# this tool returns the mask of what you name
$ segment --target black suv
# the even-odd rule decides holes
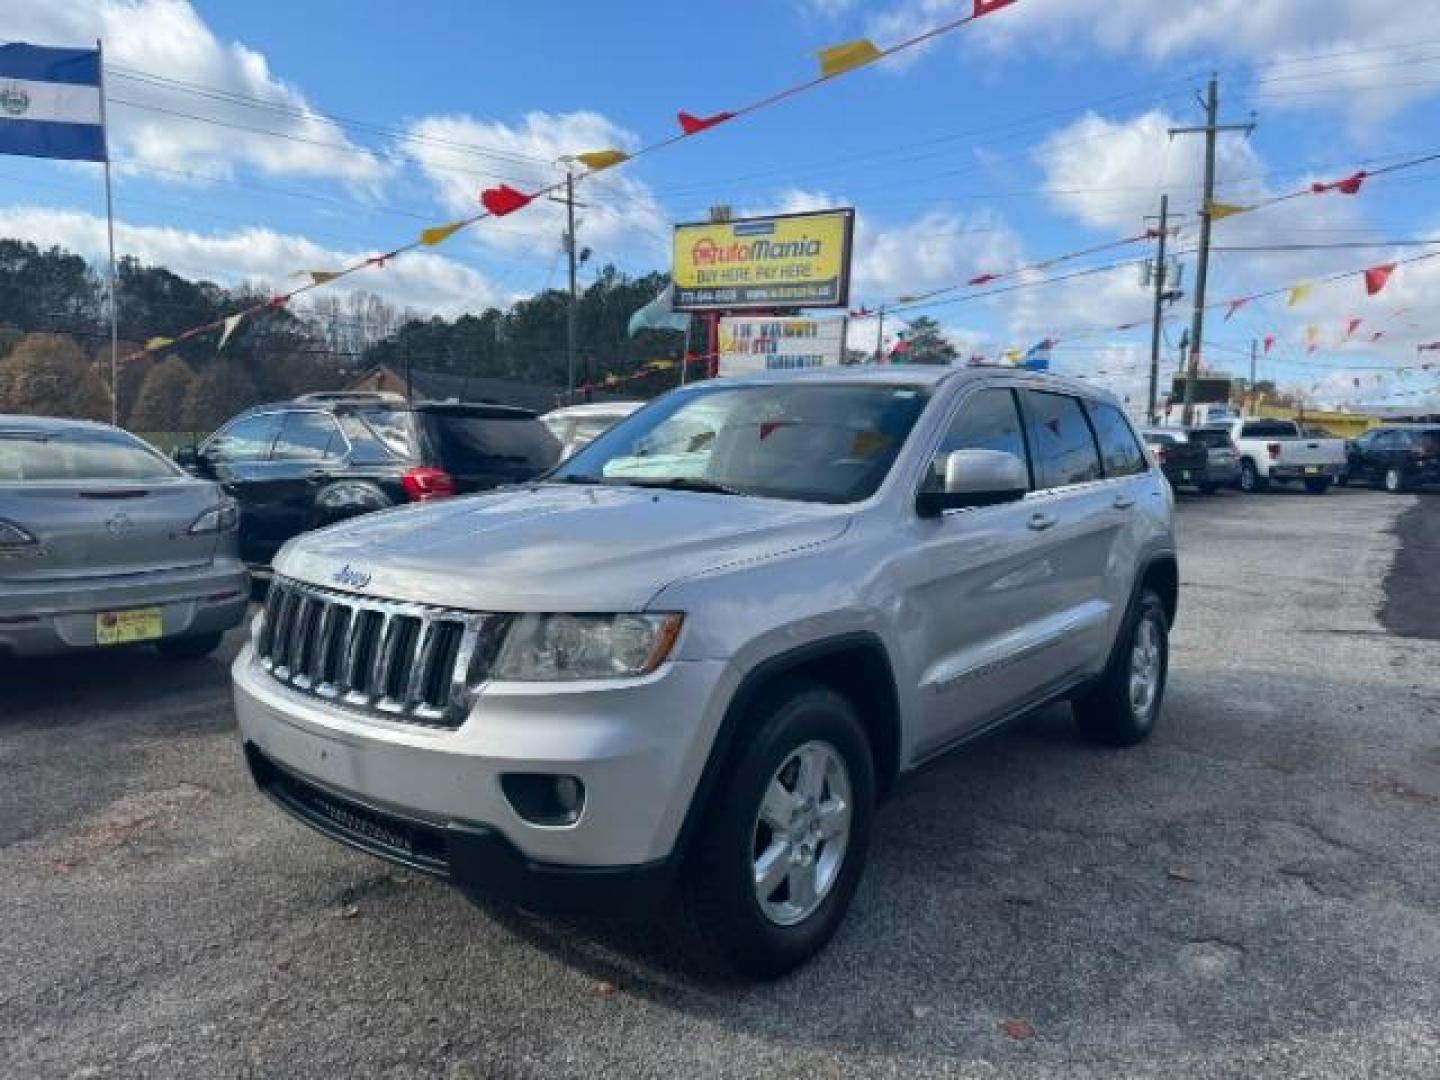
[[[288,402],[259,406],[238,415],[199,445],[177,449],[175,460],[196,475],[216,480],[241,504],[240,555],[248,564],[264,566],[288,539],[303,532],[378,509],[483,490],[531,479],[550,469],[560,457],[560,444],[532,411],[494,404],[425,402],[412,404],[395,395],[370,393],[309,394]]]
[[[1402,492],[1421,485],[1440,483],[1440,427],[1431,426],[1380,427],[1369,430],[1347,444],[1347,462],[1342,482],[1372,481],[1392,492]]]

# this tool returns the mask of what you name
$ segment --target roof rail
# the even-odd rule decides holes
[[[388,391],[318,391],[300,395],[293,399],[297,402],[317,403],[324,402],[391,402],[402,403],[406,400],[403,395]]]

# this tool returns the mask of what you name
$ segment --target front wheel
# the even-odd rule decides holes
[[[775,978],[799,966],[824,947],[844,917],[864,867],[873,813],[875,783],[870,745],[852,705],[845,697],[821,685],[797,682],[784,684],[765,696],[743,752],[708,809],[681,882],[678,915],[692,951],[703,964],[753,978]]]
[[[1332,482],[1329,478],[1323,479],[1310,479],[1305,481],[1305,486],[1307,491],[1312,494],[1323,494],[1327,492],[1331,486]]]
[[[1168,673],[1168,621],[1163,601],[1154,591],[1146,589],[1141,594],[1123,629],[1120,643],[1109,669],[1091,689],[1071,702],[1077,726],[1086,738],[1105,745],[1126,746],[1137,744],[1150,736],[1162,704]]]

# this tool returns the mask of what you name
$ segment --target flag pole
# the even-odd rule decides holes
[[[99,54],[100,88],[100,114],[104,152],[104,166],[109,266],[110,352],[110,376],[112,403],[111,419],[112,425],[119,426],[118,341],[118,280],[115,255],[113,201],[108,138],[108,123],[106,113],[106,89],[102,40],[97,39],[97,50]]]

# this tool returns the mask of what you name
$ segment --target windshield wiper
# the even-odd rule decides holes
[[[601,485],[605,481],[600,477],[582,474],[567,474],[559,477],[544,477],[540,478],[542,482],[551,483],[562,483],[582,485]]]
[[[616,478],[607,482],[646,488],[660,488],[670,490],[743,496],[747,494],[738,489],[706,479],[693,477],[641,478]]]

